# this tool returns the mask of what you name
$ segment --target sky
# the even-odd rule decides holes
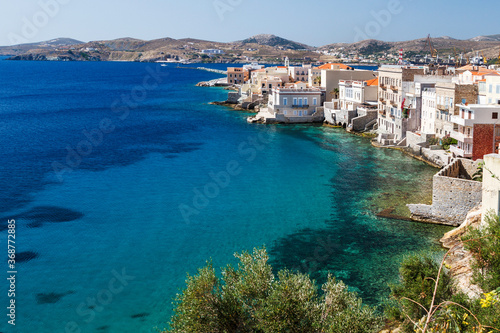
[[[129,37],[148,40],[166,37],[177,38],[193,38],[223,42],[241,40],[257,34],[268,33],[313,46],[319,46],[339,42],[352,42],[370,38],[388,41],[398,41],[422,38],[430,34],[434,37],[449,36],[459,39],[466,39],[481,35],[500,34],[500,28],[497,13],[500,6],[497,1],[472,1],[456,0],[452,1],[420,0],[350,0],[346,1],[328,0],[177,0],[29,0],[15,1],[1,0],[0,23],[0,45],[10,45],[48,40],[60,37],[68,37],[83,41],[102,40]]]

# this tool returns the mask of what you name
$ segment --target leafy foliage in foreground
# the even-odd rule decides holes
[[[322,288],[323,294],[319,294],[317,287],[308,275],[282,270],[275,276],[269,263],[266,249],[254,249],[253,255],[246,252],[234,255],[240,260],[237,268],[229,266],[222,270],[222,277],[218,278],[212,264],[208,263],[206,267],[199,269],[198,274],[194,276],[188,276],[186,289],[177,296],[175,311],[169,332],[175,333],[202,332],[220,333],[247,332],[269,333],[273,332],[322,333],[359,333],[374,332],[381,326],[381,318],[376,314],[374,309],[364,305],[354,292],[349,292],[345,284],[330,276]]]
[[[498,256],[500,249],[500,220],[498,216],[491,215],[486,218],[487,226],[476,229],[469,229],[466,235],[462,237],[463,244],[473,255],[475,260],[473,265],[474,279],[486,292],[479,298],[472,299],[461,293],[452,294],[450,287],[450,277],[443,270],[444,260],[451,250],[446,254],[440,266],[433,262],[430,257],[416,255],[408,257],[402,264],[400,269],[401,283],[391,287],[392,293],[392,303],[386,308],[386,315],[390,320],[404,321],[404,328],[406,332],[428,333],[433,332],[468,332],[473,333],[500,332],[498,328],[500,324],[500,262]],[[429,294],[431,290],[434,295]],[[438,275],[441,269],[440,278]]]
[[[480,228],[469,230],[467,235],[463,237],[465,247],[473,254],[474,260],[473,266],[474,272],[474,282],[478,284],[483,290],[490,291],[500,287],[500,217],[490,214],[485,219],[486,225],[484,228]]]
[[[438,275],[439,265],[434,259],[427,255],[423,254],[413,254],[406,257],[403,261],[400,267],[400,283],[391,285],[391,295],[394,299],[401,300],[395,309],[391,307],[392,316],[397,319],[405,321],[405,330],[410,331],[413,326],[405,317],[404,313],[413,318],[420,319],[426,314],[423,308],[412,301],[416,301],[428,309],[432,301],[435,284],[435,279]],[[437,291],[436,296],[437,304],[452,297],[450,277],[446,272],[442,271],[439,285]]]

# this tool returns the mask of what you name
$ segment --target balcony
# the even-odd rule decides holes
[[[387,87],[385,84],[381,83],[380,82],[379,87],[385,90]]]
[[[390,89],[394,91],[398,91],[399,88],[396,86],[392,85],[391,84]]]
[[[456,124],[463,126],[472,127],[474,126],[475,120],[473,119],[466,119],[462,118],[459,116],[454,115],[450,117],[450,122]]]
[[[383,116],[387,115],[385,114],[387,113],[383,110],[379,110],[378,113]]]
[[[449,106],[444,105],[440,104],[437,104],[437,109],[444,111],[448,111],[449,110]]]
[[[450,152],[451,152],[457,156],[467,158],[471,158],[472,156],[472,151],[466,151],[462,149],[455,145],[451,145],[450,148]]]
[[[393,107],[397,107],[398,106],[396,102],[392,101],[390,103]]]
[[[379,97],[379,101],[382,103],[385,103],[385,99],[382,97],[380,99]]]
[[[473,142],[473,137],[464,133],[453,130],[450,135],[450,136],[458,141],[462,142],[466,144],[472,144]]]
[[[309,105],[292,105],[292,108],[309,108]]]

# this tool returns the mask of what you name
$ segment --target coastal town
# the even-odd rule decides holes
[[[482,168],[485,155],[499,159],[500,137],[499,115],[500,111],[500,69],[497,65],[469,64],[454,67],[440,64],[416,65],[400,64],[380,66],[377,70],[358,69],[342,63],[327,63],[316,66],[309,64],[291,65],[289,59],[285,57],[283,66],[265,66],[254,63],[240,67],[229,67],[225,79],[213,81],[218,85],[230,85],[232,90],[228,94],[227,104],[243,109],[253,110],[256,114],[247,118],[248,123],[276,124],[319,123],[341,127],[351,133],[364,133],[373,137],[372,144],[377,147],[399,149],[431,165],[443,169],[434,180],[433,205],[408,204],[413,220],[459,226],[469,211],[481,203],[483,199],[481,182],[476,181],[475,173]],[[487,208],[499,212],[498,204],[490,204]],[[495,158],[489,163],[495,165]]]

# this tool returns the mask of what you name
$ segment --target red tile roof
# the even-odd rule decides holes
[[[375,78],[370,80],[365,81],[367,84],[367,86],[378,86],[378,77]]]
[[[316,68],[319,69],[332,69],[332,67],[338,67],[340,69],[352,69],[352,67],[350,67],[344,64],[340,63],[329,63],[322,65]]]

